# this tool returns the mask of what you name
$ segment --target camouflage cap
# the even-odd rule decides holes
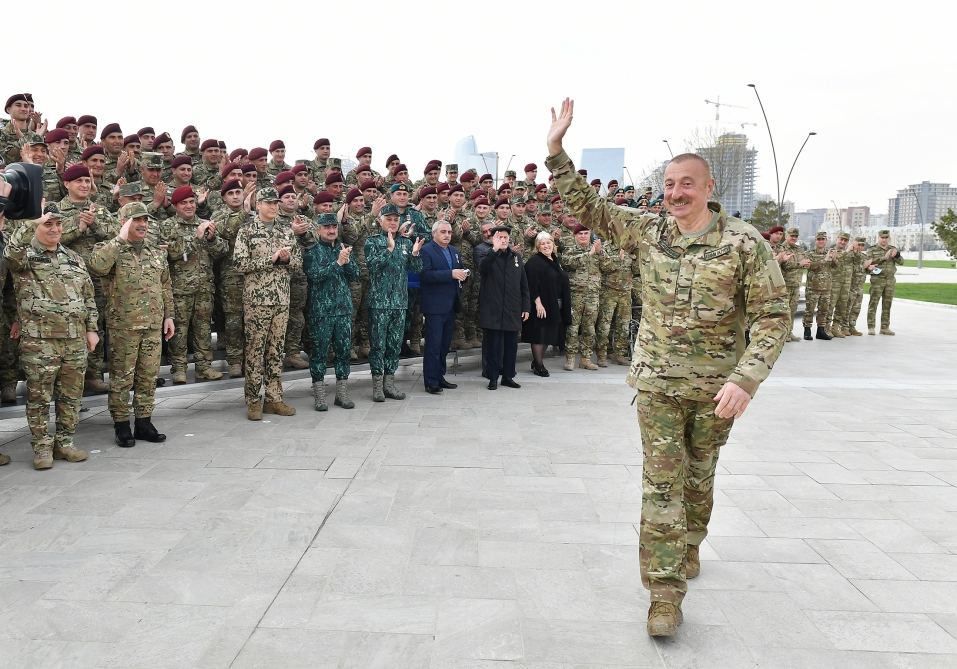
[[[329,166],[334,167],[340,168],[341,169],[342,162],[341,158],[336,158],[334,157],[329,159]]]
[[[398,208],[393,204],[387,204],[380,210],[379,215],[380,217],[389,216],[399,216],[400,214]]]
[[[527,204],[526,198],[518,196],[520,197],[513,197],[510,202],[512,205],[521,204]]]
[[[121,222],[129,219],[133,219],[145,217],[152,219],[154,218],[149,212],[146,204],[139,202],[131,202],[121,207],[118,212],[117,216]]]
[[[511,177],[516,177],[517,175],[515,170],[506,170],[504,174],[505,179],[506,178]]]
[[[881,237],[889,237],[890,233],[889,229],[882,229],[878,231],[878,236]]]
[[[786,234],[789,236],[797,236],[801,233],[797,227],[790,227],[792,228],[788,228]]]
[[[457,173],[459,172],[458,164],[447,164],[445,170],[447,174],[452,172]]]
[[[523,181],[516,181],[513,185],[513,189],[517,190],[520,189],[524,190],[527,189],[526,183]]]
[[[855,242],[862,243],[866,243],[866,237],[856,237],[855,240]]]
[[[124,197],[128,197],[143,196],[144,194],[141,182],[135,181],[136,182],[126,183],[119,187],[118,195]]]
[[[144,152],[141,157],[141,167],[147,169],[160,169],[164,168],[162,154],[154,152]]]
[[[839,239],[848,240],[850,239],[850,234],[847,232],[841,231],[838,236]]]
[[[276,189],[272,187],[264,187],[257,192],[257,202],[278,202],[280,198]]]
[[[339,222],[336,214],[330,213],[324,213],[319,216],[315,219],[315,223],[320,226],[338,226]]]
[[[61,219],[62,217],[58,204],[54,202],[46,204],[43,210],[43,214],[49,214],[50,218]]]
[[[20,147],[29,145],[31,146],[38,145],[46,145],[46,142],[44,138],[38,134],[33,132],[27,132],[24,136],[20,143]]]
[[[827,232],[823,231],[819,231],[818,233],[817,231],[815,238],[819,240],[820,239],[827,239]]]

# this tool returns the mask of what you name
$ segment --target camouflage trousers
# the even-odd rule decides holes
[[[888,329],[890,326],[890,313],[896,285],[896,279],[879,279],[875,281],[872,275],[870,284],[867,317],[867,328],[875,328],[876,313],[878,302],[881,304],[881,329]]]
[[[789,305],[791,317],[790,322],[792,327],[799,305],[800,287],[800,283],[796,284],[786,284]]]
[[[78,420],[88,357],[85,338],[52,338],[42,339],[22,335],[20,341],[21,359],[26,377],[26,414],[34,451],[54,446],[69,447],[73,445],[73,437]],[[48,429],[49,404],[55,397],[55,436],[51,438]]]
[[[406,316],[407,312],[399,309],[381,309],[369,308],[369,325],[370,345],[369,364],[373,376],[378,376],[394,374],[398,366],[398,360],[402,342]]]
[[[104,353],[104,348],[107,338],[105,323],[105,318],[107,306],[106,296],[103,287],[103,283],[101,277],[91,277],[94,288],[94,297],[98,312],[97,330],[99,338],[99,342],[93,351],[89,353],[86,371],[86,378],[97,379],[102,379],[105,368]]]
[[[845,279],[833,279],[829,305],[830,311],[828,323],[843,328],[848,327],[846,322],[851,280],[849,276]]]
[[[687,590],[683,560],[688,545],[700,545],[707,534],[707,526],[712,513],[714,480],[720,447],[726,442],[733,423],[732,419],[720,419],[714,415],[715,402],[690,400],[647,391],[639,391],[636,398],[638,419],[643,447],[642,507],[639,540],[640,567],[642,583],[651,593],[651,601],[665,601],[680,604]]]
[[[630,358],[629,324],[631,317],[631,310],[632,306],[630,290],[618,290],[603,288],[599,298],[599,307],[596,327],[597,347],[597,353],[599,357],[605,357],[608,352]]]
[[[815,290],[807,288],[805,294],[805,311],[803,319],[803,327],[808,328],[812,327],[816,310],[816,319],[818,327],[822,327],[826,328],[829,324],[827,319],[829,312],[830,288],[823,290]]]
[[[368,310],[366,300],[369,284],[368,278],[361,278],[358,282],[350,283],[350,289],[353,303],[352,324],[353,345],[357,347],[369,347],[368,318]]]
[[[406,315],[404,329],[404,338],[414,343],[420,344],[422,339],[423,325],[423,316],[421,311],[420,296],[420,288],[408,288],[408,306],[406,311]]]
[[[344,315],[320,316],[312,313],[309,320],[309,328],[313,346],[310,356],[310,371],[313,382],[323,381],[327,365],[327,353],[331,344],[335,357],[335,371],[337,380],[348,379],[350,370],[350,352],[352,341],[352,315]]]
[[[246,337],[245,358],[245,386],[244,393],[247,403],[258,399],[260,391],[265,384],[265,402],[280,402],[283,396],[282,375],[285,336],[288,317],[288,305],[246,305],[244,311],[244,328]]]
[[[572,289],[571,294],[571,324],[567,327],[565,342],[566,354],[572,356],[579,354],[583,357],[589,357],[593,351],[595,344],[595,328],[599,305],[599,298],[597,290],[592,291],[576,290]]]
[[[111,336],[109,344],[109,388],[108,407],[114,422],[127,422],[129,418],[129,392],[133,390],[133,402],[134,414],[136,418],[150,417],[154,411],[155,381],[159,371],[162,342],[160,330],[131,330],[111,329]]]
[[[14,292],[12,279],[8,276],[2,292],[2,324],[0,324],[0,386],[16,384],[20,375],[19,342],[10,338],[10,329],[12,325],[18,318],[17,313],[16,297]]]
[[[220,293],[223,299],[224,331],[226,358],[228,365],[242,364],[244,349],[243,310],[244,276],[233,269],[223,270]]]
[[[462,286],[460,293],[460,309],[455,317],[453,335],[453,341],[466,341],[476,339],[481,332],[481,328],[478,327],[478,298],[480,285],[477,276],[473,274]]]
[[[213,302],[213,294],[205,291],[198,291],[191,294],[174,294],[174,311],[175,333],[168,346],[171,372],[185,372],[187,368],[188,338],[193,347],[195,368],[198,373],[211,367],[213,356],[211,348],[211,321]]]
[[[303,349],[303,334],[306,322],[306,316],[308,292],[308,285],[304,272],[290,272],[290,295],[289,314],[284,347],[285,355],[298,355]]]
[[[855,327],[861,311],[863,298],[863,282],[856,285],[852,284],[848,301],[848,307],[846,321],[849,327]]]

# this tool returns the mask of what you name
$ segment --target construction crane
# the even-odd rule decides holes
[[[720,96],[718,96],[716,102],[705,98],[705,103],[715,106],[715,119],[716,125],[720,120],[720,108],[721,106],[741,109],[745,109],[747,107],[725,103],[720,102]]]

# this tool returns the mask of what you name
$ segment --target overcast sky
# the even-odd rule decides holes
[[[576,161],[582,148],[625,146],[627,164],[636,180],[652,165],[668,157],[665,137],[678,152],[689,137],[714,125],[714,108],[703,102],[707,97],[747,108],[721,108],[722,128],[746,132],[759,152],[759,192],[775,193],[774,168],[766,129],[749,83],[757,84],[774,133],[782,184],[807,131],[815,131],[796,168],[786,195],[800,209],[864,203],[880,214],[897,189],[922,180],[955,182],[956,107],[953,23],[957,11],[942,3],[805,2],[786,5],[766,2],[500,2],[489,0],[470,3],[390,2],[291,3],[286,1],[213,3],[170,1],[149,4],[94,1],[82,6],[57,2],[31,3],[30,14],[42,19],[42,35],[9,52],[2,80],[6,93],[32,91],[39,110],[54,122],[63,115],[96,114],[101,124],[118,120],[127,134],[147,124],[170,132],[177,142],[183,125],[196,124],[202,136],[226,140],[230,148],[264,146],[275,137],[285,139],[290,159],[312,156],[311,143],[320,136],[330,137],[334,155],[351,156],[363,144],[374,147],[373,166],[381,171],[387,154],[398,153],[416,179],[431,157],[449,161],[457,139],[474,133],[481,151],[500,151],[503,163],[514,153],[513,167],[542,161],[550,108],[567,95],[576,99],[576,118],[565,143]]]

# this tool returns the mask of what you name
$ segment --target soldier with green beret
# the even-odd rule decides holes
[[[867,319],[869,335],[875,335],[876,310],[879,302],[881,306],[881,319],[880,334],[892,336],[896,333],[890,329],[890,313],[896,282],[896,271],[898,266],[904,263],[898,248],[890,244],[890,231],[884,228],[878,232],[877,244],[866,251],[864,264],[865,269],[870,275],[870,287]]]

